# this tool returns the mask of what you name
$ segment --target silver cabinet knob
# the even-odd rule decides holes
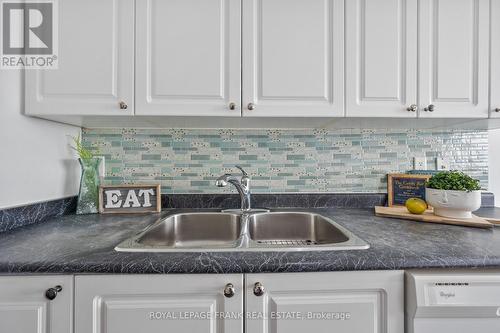
[[[418,106],[415,104],[413,104],[409,106],[406,110],[409,112],[416,112],[418,110]]]
[[[430,112],[434,112],[435,108],[435,106],[431,104],[427,107],[423,109],[425,110],[423,111]]]
[[[255,104],[253,103],[249,103],[247,106],[248,110],[252,111],[253,110],[255,109]]]
[[[254,285],[253,292],[255,296],[262,296],[265,292],[265,290],[263,284],[259,282],[256,282]]]
[[[229,103],[229,109],[231,110],[235,110],[236,108],[236,104],[234,102],[230,102],[232,103]]]
[[[128,108],[128,106],[124,101],[120,101],[122,102],[119,102],[119,105],[120,109],[124,110]]]
[[[223,292],[225,297],[230,298],[234,296],[235,294],[235,289],[233,284],[229,283],[225,285],[224,292]]]
[[[499,111],[500,113],[500,108],[495,108],[494,111],[498,113]]]

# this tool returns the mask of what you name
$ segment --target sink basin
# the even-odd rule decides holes
[[[251,239],[261,244],[270,245],[293,245],[304,246],[340,243],[348,241],[349,237],[335,225],[321,215],[308,213],[296,212],[274,212],[272,213],[256,214],[250,217],[249,222],[249,234]]]
[[[368,244],[335,222],[319,214],[304,212],[278,211],[280,212],[250,213],[245,214],[218,212],[199,212],[174,214],[160,220],[133,237],[124,241],[115,248],[117,251],[136,252],[203,252],[256,251],[299,251],[368,249]]]
[[[271,212],[249,215],[248,222],[248,226],[249,248],[254,248],[260,251],[304,251],[327,250],[344,250],[367,249],[369,245],[346,229],[341,226],[330,219],[318,214],[305,212]]]
[[[125,250],[124,247],[134,245],[130,250],[147,251],[177,249],[229,248],[234,247],[240,236],[242,223],[240,221],[241,217],[237,214],[205,212],[207,213],[185,213],[172,215],[154,224],[133,238],[132,242],[121,244],[117,248],[118,251]]]

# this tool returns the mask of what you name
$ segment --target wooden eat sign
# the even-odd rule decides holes
[[[161,212],[161,185],[109,185],[111,186],[101,185],[99,193],[99,212],[103,214],[112,213],[120,213],[124,214],[131,213],[152,213]]]

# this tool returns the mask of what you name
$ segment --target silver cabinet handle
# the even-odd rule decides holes
[[[436,107],[432,104],[428,105],[428,107],[424,108],[424,111],[429,112],[434,112],[435,108]]]
[[[225,285],[225,287],[223,292],[225,297],[230,298],[234,296],[235,294],[235,288],[233,284],[229,283]]]
[[[494,111],[498,113],[499,111],[500,113],[500,108],[495,108]]]
[[[406,110],[409,112],[416,112],[418,110],[418,106],[415,104],[413,104],[409,106]]]
[[[265,292],[265,290],[263,284],[259,282],[256,282],[254,285],[253,292],[255,296],[262,296]]]
[[[120,101],[122,102],[119,102],[119,105],[120,109],[124,110],[128,108],[128,106],[124,101]]]
[[[249,103],[247,106],[248,110],[252,111],[253,110],[255,109],[255,104],[253,103]]]
[[[234,102],[230,102],[232,103],[229,103],[229,109],[231,110],[235,110],[236,108],[236,104]]]

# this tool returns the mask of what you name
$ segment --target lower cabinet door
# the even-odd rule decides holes
[[[73,303],[73,276],[0,276],[0,333],[69,333],[73,332],[72,325]]]
[[[247,319],[246,323],[247,333],[302,333],[306,332],[317,333],[400,333],[404,331],[404,284],[402,271],[394,271],[380,272],[369,272],[296,273],[284,274],[249,274],[246,279],[246,301]]]
[[[75,333],[184,333],[243,333],[243,275],[205,275],[194,274],[190,275],[127,275],[75,276]]]

